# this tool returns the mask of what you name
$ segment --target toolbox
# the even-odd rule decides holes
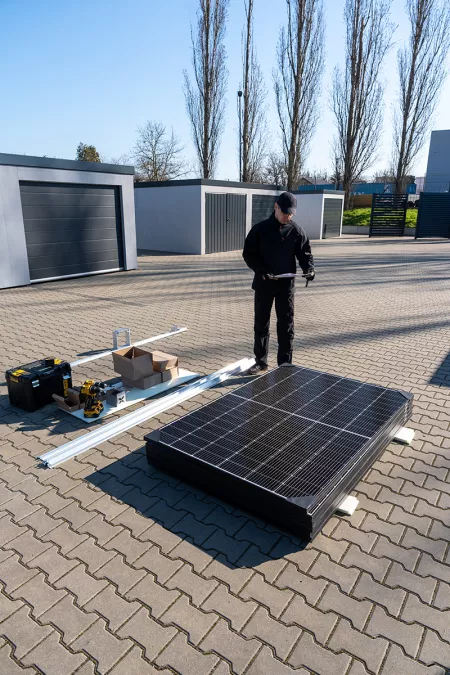
[[[70,363],[60,359],[46,358],[34,362],[10,369],[5,373],[10,403],[27,411],[34,411],[48,404],[53,402],[53,393],[66,398],[68,389],[72,386],[71,371]]]

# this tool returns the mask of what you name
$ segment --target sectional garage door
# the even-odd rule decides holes
[[[20,182],[20,188],[25,232],[31,281],[35,281],[63,277],[109,271],[116,271],[123,268],[123,251],[122,228],[120,213],[119,188],[102,186],[38,182]]]

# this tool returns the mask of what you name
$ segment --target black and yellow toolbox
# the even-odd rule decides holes
[[[57,394],[66,398],[67,391],[72,385],[71,367],[69,363],[60,359],[52,358],[45,358],[9,370],[5,373],[10,403],[27,411],[34,411],[48,404],[53,402],[52,394]]]

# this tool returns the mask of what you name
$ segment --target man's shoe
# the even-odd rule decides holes
[[[248,371],[248,375],[259,375],[267,371],[268,367],[269,366],[259,363],[255,363]]]

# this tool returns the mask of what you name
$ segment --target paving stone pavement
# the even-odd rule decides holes
[[[300,283],[296,295],[295,363],[414,392],[414,441],[410,448],[391,444],[354,490],[361,503],[352,518],[332,517],[318,537],[303,550],[295,537],[146,465],[144,434],[238,385],[237,378],[51,470],[40,467],[37,455],[83,434],[85,426],[51,407],[29,414],[9,406],[4,381],[0,386],[0,674],[89,675],[230,675],[308,675],[445,675],[450,669],[450,244],[444,241],[343,239],[314,243],[318,276],[306,291]],[[134,341],[185,323],[190,330],[158,345],[179,355],[182,364],[204,374],[252,353],[252,279],[238,252],[201,257],[150,255],[140,257],[140,271],[57,282],[0,291],[1,370],[51,354],[72,360],[82,353],[109,347],[112,329],[130,325]],[[101,380],[114,377],[111,359],[102,359],[75,370],[76,384],[89,375]]]

